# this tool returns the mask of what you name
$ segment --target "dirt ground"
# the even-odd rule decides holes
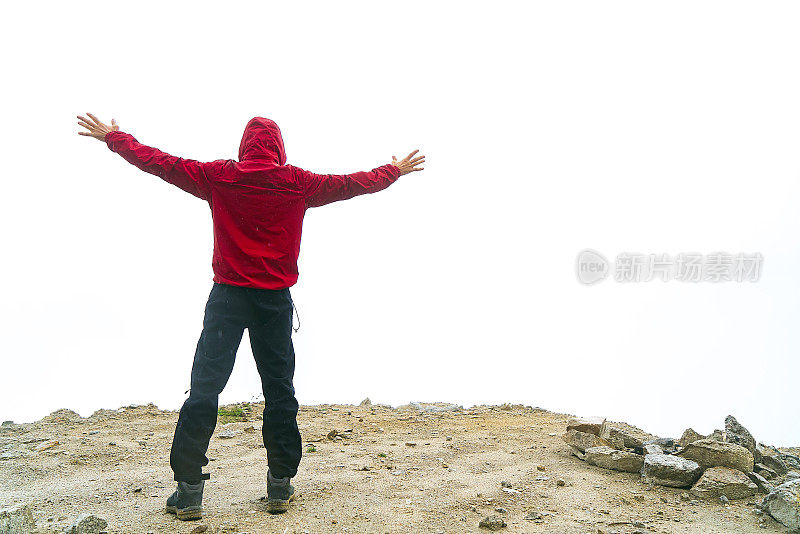
[[[211,480],[206,482],[203,520],[184,523],[164,512],[164,502],[174,489],[168,458],[177,414],[151,405],[99,411],[85,419],[64,409],[34,423],[0,427],[0,508],[20,504],[30,504],[40,532],[62,532],[80,513],[92,513],[108,521],[108,533],[188,533],[203,524],[209,533],[450,533],[489,532],[478,525],[486,515],[497,514],[508,524],[501,533],[743,533],[786,532],[785,528],[770,518],[756,514],[753,507],[763,496],[723,503],[688,501],[686,490],[644,485],[638,475],[605,470],[588,465],[571,455],[561,438],[569,416],[526,406],[478,406],[434,413],[411,407],[335,405],[301,406],[298,418],[304,450],[299,472],[292,480],[298,497],[287,514],[268,515],[263,502],[267,462],[260,431],[263,405],[255,404],[242,421],[218,425],[209,450]],[[219,433],[231,430],[235,436],[224,440]],[[58,440],[58,444],[45,449],[48,440]],[[340,435],[328,439],[332,429]]]

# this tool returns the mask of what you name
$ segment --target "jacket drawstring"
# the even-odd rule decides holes
[[[299,331],[300,327],[300,320],[299,313],[293,301],[292,304],[293,311],[292,318],[292,328],[295,333]],[[294,317],[295,313],[297,316],[297,328],[294,328]]]

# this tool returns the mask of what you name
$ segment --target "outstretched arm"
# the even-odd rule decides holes
[[[294,167],[299,176],[303,189],[307,207],[317,207],[337,201],[344,200],[360,195],[376,192],[384,189],[396,181],[399,176],[415,171],[421,171],[425,167],[416,167],[426,161],[424,156],[413,157],[419,150],[415,150],[400,162],[393,155],[392,162],[373,169],[368,172],[358,172],[344,175],[324,174],[317,174]]]
[[[210,185],[211,177],[217,173],[223,164],[222,160],[206,163],[170,155],[155,148],[141,144],[130,134],[120,131],[116,122],[113,118],[110,128],[90,113],[86,113],[91,120],[78,115],[79,124],[89,130],[78,134],[92,137],[106,143],[109,149],[117,153],[127,161],[143,171],[153,174],[195,196],[205,200],[210,199]]]

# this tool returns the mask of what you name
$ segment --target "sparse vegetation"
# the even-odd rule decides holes
[[[226,424],[232,422],[242,422],[247,421],[251,411],[251,404],[248,402],[238,404],[229,406],[220,407],[218,410],[219,423]]]

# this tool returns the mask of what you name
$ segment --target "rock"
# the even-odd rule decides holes
[[[577,457],[581,460],[585,460],[585,453],[580,450],[572,446],[569,446],[570,452],[573,455]]]
[[[41,422],[64,424],[69,423],[81,422],[84,419],[77,413],[68,409],[59,409],[41,419]]]
[[[759,490],[763,493],[767,494],[774,490],[774,486],[770,483],[762,476],[755,472],[747,473],[747,475],[753,483],[755,483]]]
[[[501,487],[506,488],[510,488],[512,487],[512,483],[506,480],[502,480],[500,484],[501,484]]]
[[[710,439],[723,442],[725,441],[725,437],[723,431],[719,430],[720,429],[716,429],[707,437]]]
[[[773,470],[760,463],[754,463],[754,471],[762,476],[767,479],[771,479],[776,477],[777,473]]]
[[[672,438],[656,438],[658,439],[647,441],[644,444],[646,445],[651,443],[655,443],[663,449],[671,449],[675,448],[675,440]]]
[[[191,534],[201,534],[207,531],[209,526],[205,525],[199,525],[193,529],[190,533]]]
[[[766,446],[762,444],[758,444],[756,448],[761,456],[760,463],[772,469],[779,475],[783,475],[789,470],[795,470],[800,471],[800,457],[795,455],[782,452],[774,447]]]
[[[587,463],[603,468],[635,473],[640,472],[642,468],[644,459],[643,457],[634,453],[619,450],[606,446],[599,446],[586,449],[585,453]]]
[[[706,438],[706,436],[700,434],[695,431],[691,428],[687,428],[684,432],[678,443],[681,447],[684,447],[695,441],[701,440]]]
[[[643,445],[643,454],[646,455],[656,454],[663,455],[664,451],[658,444],[654,443],[648,443]]]
[[[673,455],[661,454],[649,454],[645,456],[643,466],[641,471],[644,481],[666,486],[675,487],[691,487],[700,477],[703,471],[702,467],[694,461]]]
[[[800,474],[796,471],[789,471],[785,476],[785,482],[789,482],[790,481],[800,479]]]
[[[0,461],[4,460],[8,460],[20,458],[29,456],[32,454],[25,450],[15,449],[17,450],[13,450],[7,451],[0,453]]]
[[[372,404],[372,403],[369,397],[367,397],[361,401],[359,405],[362,406],[371,406]]]
[[[785,474],[788,470],[788,466],[784,463],[782,459],[777,456],[765,455],[762,454],[761,463],[766,467],[770,469],[775,475],[779,476]]]
[[[528,520],[542,520],[543,518],[542,514],[540,512],[533,510],[534,511],[529,511],[523,518],[523,519]]]
[[[789,470],[793,470],[800,471],[800,457],[795,455],[782,452],[774,447],[766,446],[762,444],[758,444],[756,448],[761,457],[760,463],[776,472],[779,476],[784,474]]]
[[[761,456],[774,456],[780,453],[779,451],[773,447],[767,446],[762,443],[757,443],[756,448]]]
[[[599,437],[609,442],[614,446],[618,448],[621,443],[622,448],[631,448],[642,447],[644,442],[652,439],[656,437],[623,423],[613,423],[606,420],[601,427]]]
[[[775,519],[787,527],[791,531],[800,529],[800,479],[796,479],[782,484],[776,488],[765,497],[762,503],[761,507]]]
[[[563,487],[566,485],[566,481],[564,479],[560,478],[558,479],[557,479],[556,483],[558,487]]]
[[[585,418],[573,418],[568,421],[567,426],[567,431],[574,430],[599,436],[601,428],[606,419],[603,417],[589,417]]]
[[[610,443],[611,447],[616,448],[614,449],[622,450],[626,449],[624,440],[622,436],[618,434],[614,434],[609,436],[608,440]]]
[[[605,446],[611,446],[611,443],[593,434],[572,429],[566,432],[562,437],[562,438],[567,444],[581,452],[585,452],[585,450],[592,447]]]
[[[29,505],[21,505],[12,507],[0,509],[0,534],[28,534],[36,530],[36,525]]]
[[[507,526],[504,520],[500,517],[496,515],[491,515],[483,518],[479,523],[479,528],[485,528],[492,531],[498,531],[503,528]]]
[[[328,440],[334,440],[339,434],[337,430],[335,429],[334,429],[330,431],[326,436]]]
[[[240,433],[239,432],[233,429],[222,430],[218,435],[218,437],[222,439],[229,439],[234,437],[238,435]]]
[[[782,459],[777,456],[767,456],[761,455],[761,463],[766,467],[770,469],[778,476],[785,475],[789,471],[789,467],[784,463]]]
[[[108,522],[92,514],[85,513],[78,516],[78,517],[71,527],[66,529],[65,534],[100,534],[101,531],[105,531]]]
[[[3,427],[7,427],[15,425],[13,420],[6,420],[4,421],[3,421],[1,426]]]
[[[719,499],[722,495],[729,499],[740,499],[752,496],[757,492],[758,488],[741,470],[718,466],[709,468],[705,470],[699,480],[695,483],[690,492],[694,496],[705,499]]]
[[[786,468],[800,471],[800,457],[789,454],[782,453],[778,455],[780,460],[781,459],[787,467]]]
[[[223,532],[227,532],[238,533],[239,531],[239,526],[236,522],[232,521],[223,521],[219,527],[219,531]],[[332,519],[331,521],[332,525],[337,523],[337,519]]]
[[[753,454],[755,462],[760,462],[761,456],[756,447],[756,442],[751,433],[736,420],[734,416],[728,415],[725,419],[725,435],[726,441],[740,445],[747,449]]]
[[[694,441],[679,451],[676,455],[696,462],[705,469],[718,466],[736,469],[745,473],[753,472],[754,463],[752,453],[740,445],[718,441],[710,438]]]
[[[43,442],[36,446],[35,449],[38,452],[44,451],[57,446],[60,444],[59,441],[55,440],[50,440]]]
[[[456,411],[463,410],[463,406],[454,404],[448,404],[444,406],[432,405],[425,405],[421,403],[417,402],[410,402],[409,405],[414,408],[420,411],[429,412],[435,412]]]

